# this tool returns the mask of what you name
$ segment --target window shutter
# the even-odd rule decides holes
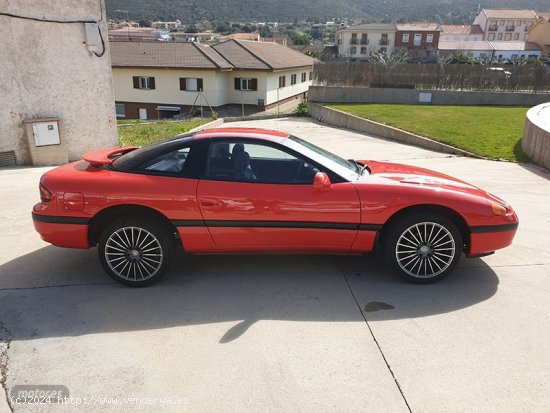
[[[133,76],[133,86],[135,89],[139,89],[140,88],[139,81],[139,77],[137,76]]]
[[[252,78],[250,82],[250,89],[254,91],[257,91],[257,78]]]
[[[186,78],[179,78],[180,90],[185,91],[186,89]]]
[[[197,89],[200,91],[204,90],[203,89],[203,80],[202,78],[198,78],[197,81]]]
[[[155,89],[155,78],[153,77],[149,77],[149,88],[151,89]]]
[[[241,78],[235,78],[234,81],[234,89],[237,90],[241,90]]]

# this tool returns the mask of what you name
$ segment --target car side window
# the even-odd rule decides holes
[[[161,175],[187,177],[194,177],[198,178],[203,174],[204,168],[204,161],[208,144],[194,144],[172,150],[156,156],[145,162],[136,169],[140,172],[157,175]]]
[[[156,157],[142,165],[140,169],[147,171],[151,171],[173,173],[181,173],[181,172],[188,157],[190,149],[188,146],[184,148],[178,149],[161,155]]]
[[[221,141],[212,143],[207,162],[206,178],[210,179],[245,182],[250,182],[280,184],[311,184],[317,171],[315,167],[306,161],[298,158],[283,150],[267,145],[254,143]]]

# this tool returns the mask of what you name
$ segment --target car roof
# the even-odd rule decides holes
[[[266,140],[277,142],[289,137],[288,133],[272,130],[257,128],[218,128],[214,129],[209,129],[198,132],[194,135],[194,139],[203,139],[208,138],[212,139],[221,138],[248,138]]]

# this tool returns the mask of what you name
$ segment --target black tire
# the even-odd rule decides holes
[[[114,280],[127,286],[136,287],[144,287],[159,281],[168,269],[173,253],[173,244],[170,240],[168,228],[157,219],[137,218],[122,218],[114,222],[105,229],[101,235],[98,245],[98,253],[101,264],[106,273]]]
[[[446,217],[433,213],[412,213],[403,217],[390,225],[383,237],[383,250],[386,263],[402,277],[408,281],[419,284],[426,284],[438,281],[448,276],[453,271],[461,257],[463,247],[463,243],[461,235],[455,224]]]

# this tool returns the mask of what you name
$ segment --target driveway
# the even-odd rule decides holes
[[[145,289],[130,289],[114,283],[100,269],[95,249],[84,251],[61,249],[43,243],[33,229],[29,211],[38,199],[38,179],[47,168],[0,169],[0,361],[7,394],[15,385],[65,385],[73,398],[63,405],[10,404],[15,412],[131,411],[376,411],[409,412],[522,411],[547,412],[550,405],[550,249],[550,174],[539,169],[515,164],[449,156],[348,131],[337,130],[307,119],[278,119],[230,124],[286,130],[348,158],[391,160],[435,169],[474,183],[510,201],[520,217],[520,228],[514,245],[484,259],[463,259],[452,276],[435,285],[419,286],[402,282],[373,257],[317,256],[180,256],[163,282]],[[10,411],[5,399],[0,397],[0,412]]]

